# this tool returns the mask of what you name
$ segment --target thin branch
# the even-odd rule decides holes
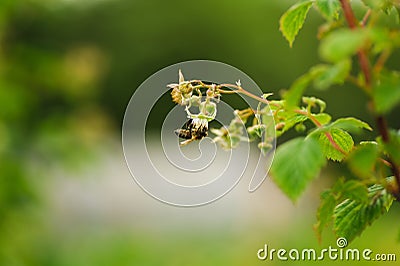
[[[357,24],[357,20],[354,14],[349,1],[347,0],[340,0],[341,5],[344,13],[344,15],[349,26],[352,29],[356,28],[358,23]]]
[[[279,106],[279,105],[269,101],[268,100],[261,97],[255,95],[251,93],[244,89],[240,86],[232,84],[220,84],[219,87],[228,87],[234,89],[233,91],[236,93],[240,93],[248,96],[260,102],[271,105]],[[228,91],[219,89],[220,92],[227,93],[231,93]]]
[[[366,53],[365,50],[361,50],[357,53],[360,66],[364,75],[366,87],[368,91],[370,90],[372,83],[372,77],[370,68],[370,64]]]
[[[272,104],[272,103],[265,99],[257,96],[247,91],[240,86],[231,84],[221,84],[218,86],[225,87],[229,87],[235,89],[234,92],[241,93],[250,97],[266,104]],[[325,135],[331,144],[333,148],[337,150],[341,153],[347,156],[347,152],[342,149],[336,142],[330,132],[324,132]],[[316,119],[307,112],[303,110],[294,110],[294,112],[307,116],[318,128],[322,128],[322,124]]]
[[[230,84],[219,84],[218,86],[217,84],[218,91],[221,93],[228,94],[239,93],[243,94],[260,102],[267,104],[276,105],[274,106],[280,107],[280,105],[276,103],[271,102],[266,99],[263,98],[255,95],[249,92],[242,87],[238,85]],[[342,149],[336,142],[330,132],[324,132],[325,135],[331,144],[333,148],[345,155],[347,155],[347,152]],[[308,112],[303,110],[294,110],[294,112],[307,116],[315,125],[316,127],[321,128],[322,126],[323,125]],[[200,83],[203,87],[207,88],[213,85],[208,85],[198,80],[193,80],[189,82],[196,82]],[[230,88],[233,90],[230,90],[232,91],[220,89],[223,88]],[[251,111],[251,115],[255,114]]]
[[[232,90],[228,91],[230,90],[225,90],[219,89],[218,92],[225,94],[235,94],[238,92],[234,90]]]
[[[390,55],[392,51],[390,50],[392,49],[385,49],[380,55],[375,64],[373,68],[373,72],[375,73],[379,73],[383,68],[383,67]]]
[[[371,14],[371,9],[368,9],[362,20],[360,24],[360,26],[364,27],[366,24]]]
[[[358,56],[359,64],[361,68],[364,75],[365,80],[365,84],[369,90],[371,85],[372,79],[372,77],[370,69],[370,64],[366,53],[364,49],[358,51],[357,56]],[[355,16],[351,6],[349,0],[340,0],[340,1],[344,14],[345,17],[350,29],[356,29],[358,24],[357,18]]]
[[[388,141],[389,143],[389,135],[387,127],[387,124],[385,118],[382,116],[378,116],[377,119],[377,123],[378,129],[382,138],[383,142],[387,143]]]

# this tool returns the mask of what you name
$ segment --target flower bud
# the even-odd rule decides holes
[[[214,119],[216,115],[217,110],[216,105],[216,104],[212,102],[208,102],[208,103],[205,101],[200,104],[200,111],[205,115],[213,118]]]
[[[302,123],[300,123],[295,126],[295,130],[300,133],[305,131],[306,130],[306,126]]]
[[[258,142],[258,147],[261,151],[263,155],[266,155],[272,148],[273,147],[272,144],[265,142],[260,142],[259,144]]]

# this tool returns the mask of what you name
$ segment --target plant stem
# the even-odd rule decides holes
[[[367,91],[370,91],[371,89],[372,77],[370,68],[370,64],[366,53],[365,50],[361,50],[357,53],[358,57],[360,66],[364,75]]]
[[[221,84],[218,86],[223,87],[227,87],[236,89],[232,92],[241,93],[259,101],[260,102],[267,104],[272,104],[272,103],[265,99],[257,96],[247,91],[240,86],[231,84]],[[333,147],[335,149],[342,153],[342,154],[347,155],[347,152],[342,149],[335,141],[332,136],[330,132],[324,132],[325,135]],[[307,112],[303,110],[294,110],[294,112],[307,116],[315,125],[316,127],[320,128],[322,127],[321,123]],[[231,93],[231,91],[220,90],[220,92],[227,93]]]
[[[389,143],[389,134],[387,128],[387,124],[385,118],[382,116],[378,116],[377,119],[377,123],[380,134],[382,137],[383,142],[387,143],[388,141]]]
[[[400,190],[399,192],[400,184],[400,169],[398,165],[389,157],[388,160],[387,160],[394,176],[397,184],[397,188],[396,186],[397,191],[391,191],[398,201],[400,201]],[[376,118],[377,122],[378,129],[382,138],[383,143],[389,143],[390,139],[388,128],[386,121],[386,120],[383,116],[379,116]]]
[[[365,81],[365,83],[368,89],[370,89],[370,87],[372,79],[369,62],[366,51],[363,49],[357,52],[359,64],[360,66],[364,75]],[[340,1],[344,14],[345,17],[350,29],[356,29],[358,26],[358,21],[354,14],[354,13],[350,4],[349,0],[340,0]]]
[[[369,17],[370,17],[371,13],[371,9],[368,9],[362,20],[360,24],[361,26],[365,26],[367,22]]]
[[[333,137],[330,132],[324,132],[325,135],[333,147],[341,153],[345,155],[347,155],[347,152],[342,149],[335,141],[333,138]],[[321,123],[307,112],[302,110],[295,110],[296,113],[301,114],[306,116],[313,122],[316,127],[321,128],[323,128],[322,127]]]
[[[266,104],[270,104],[270,102],[268,100],[255,95],[247,91],[240,86],[232,84],[221,84],[220,87],[226,87],[233,88],[236,90],[233,92],[238,93],[240,93],[248,96],[258,101]],[[223,90],[221,91],[225,93],[230,91],[226,91]]]
[[[341,5],[347,22],[350,28],[353,29],[357,27],[357,20],[354,14],[349,1],[347,0],[340,0]]]
[[[365,50],[361,49],[357,54],[360,67],[364,76],[366,88],[370,91],[372,86],[372,77],[370,64]],[[351,6],[349,0],[340,0],[340,1],[345,17],[350,29],[354,29],[358,27],[358,23]],[[379,133],[381,136],[384,143],[389,143],[390,139],[388,127],[385,118],[381,115],[376,117],[377,126]],[[400,184],[400,168],[396,164],[396,163],[389,158],[388,161],[389,162],[397,184],[397,191],[391,191],[398,201],[400,201],[400,190],[399,192]],[[386,58],[382,58],[383,64]],[[380,63],[379,68],[382,67]],[[364,26],[365,20],[362,26]]]
[[[373,72],[375,73],[379,73],[382,70],[385,63],[389,57],[391,53],[391,49],[385,49],[380,55],[375,64],[373,68]]]

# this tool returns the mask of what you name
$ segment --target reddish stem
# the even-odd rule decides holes
[[[340,152],[345,155],[347,155],[347,152],[342,149],[335,141],[333,138],[333,137],[330,132],[324,132],[325,135],[333,147]],[[307,112],[305,111],[299,110],[295,110],[296,113],[301,114],[306,116],[319,128],[323,127],[322,126],[322,124],[316,119]]]
[[[370,90],[372,85],[372,79],[370,63],[369,62],[366,51],[362,49],[357,54],[360,66],[365,79],[365,84],[368,90]],[[354,29],[358,27],[358,22],[355,16],[351,6],[349,0],[340,0],[340,1],[345,17],[350,29]],[[382,116],[377,116],[376,119],[379,133],[382,137],[383,142],[389,143],[390,139],[387,124],[385,118]],[[399,192],[400,184],[400,168],[396,164],[396,163],[389,158],[388,161],[390,163],[392,171],[396,179],[397,187],[396,191],[391,191],[398,201],[400,201],[400,190]]]
[[[247,91],[240,86],[231,84],[220,84],[219,87],[226,87],[235,89],[234,92],[244,94],[250,97],[266,104],[272,104],[271,102],[266,99],[257,96]],[[341,153],[347,156],[347,152],[342,149],[335,141],[332,136],[330,132],[324,132],[325,135],[333,147]],[[302,110],[294,110],[294,112],[307,116],[318,128],[322,127],[321,123],[307,112]],[[226,93],[230,92],[231,91],[220,90],[221,92]]]
[[[365,82],[368,88],[370,87],[372,79],[371,77],[370,64],[366,53],[363,49],[359,51],[358,51],[357,55],[358,55],[359,64],[364,74]],[[340,0],[340,1],[344,14],[345,17],[350,29],[354,29],[358,28],[358,21],[354,14],[349,1],[347,0]]]
[[[347,0],[340,0],[341,5],[344,13],[344,15],[349,26],[352,29],[356,28],[358,23],[356,18],[354,14],[349,1]]]

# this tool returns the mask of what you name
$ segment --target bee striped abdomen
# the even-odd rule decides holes
[[[192,139],[192,134],[190,130],[186,129],[178,129],[174,131],[177,136],[183,139]]]
[[[207,136],[208,134],[208,121],[195,118],[196,119],[190,119],[186,122],[182,128],[183,129],[179,129],[175,130],[175,134],[179,137],[183,139],[189,140],[189,142],[195,140],[200,140]],[[183,143],[188,143],[187,141]]]

